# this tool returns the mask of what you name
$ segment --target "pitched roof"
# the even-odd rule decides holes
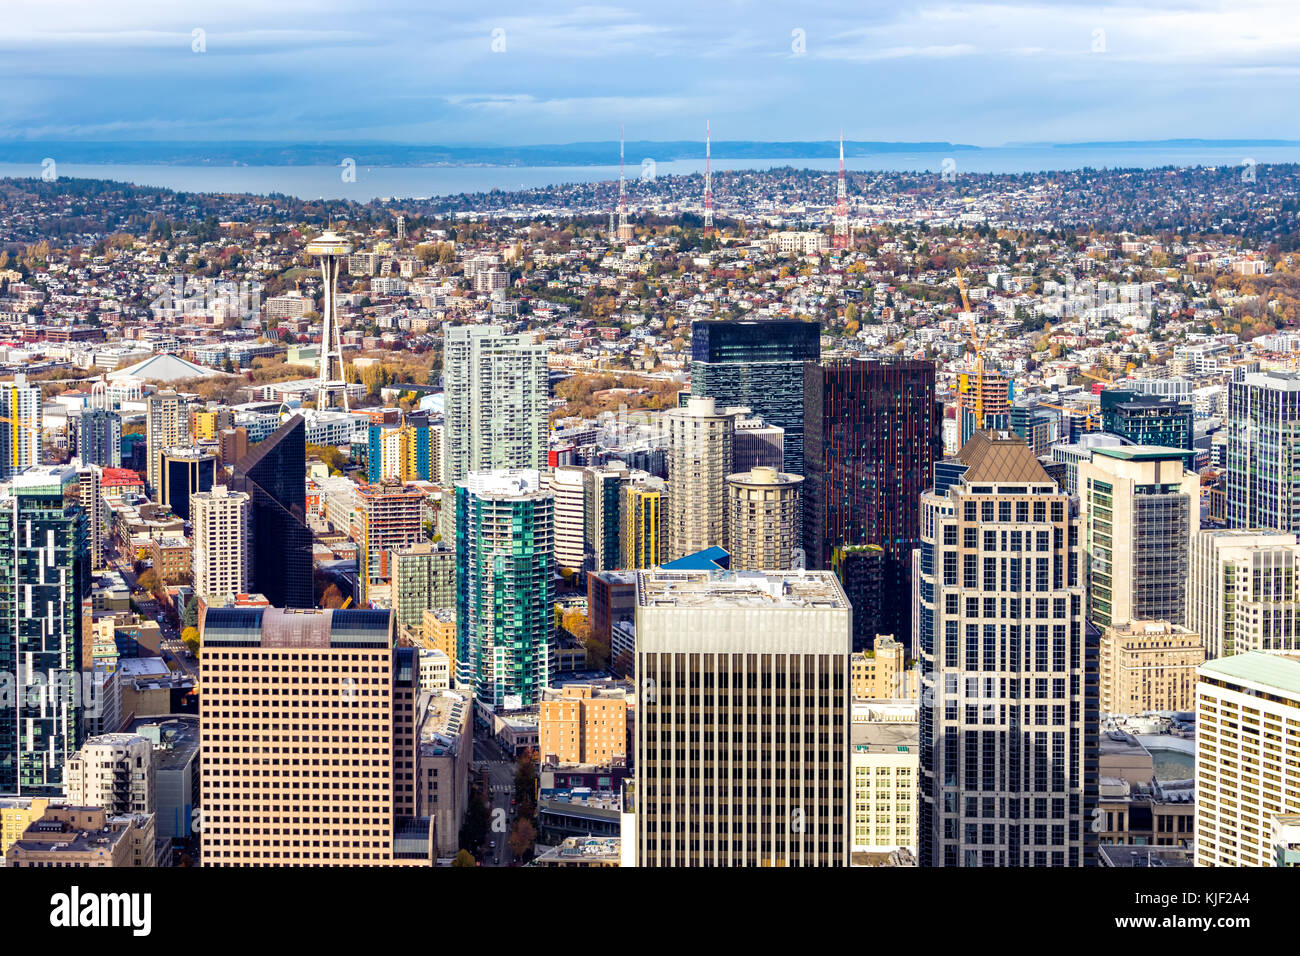
[[[210,368],[194,363],[175,355],[165,353],[152,356],[134,365],[107,373],[107,379],[133,378],[141,380],[170,382],[187,379],[208,377],[223,374],[220,370]]]
[[[969,467],[963,478],[967,483],[986,482],[1053,482],[1033,453],[1018,433],[1005,430],[981,430],[974,433],[961,448],[958,458]]]

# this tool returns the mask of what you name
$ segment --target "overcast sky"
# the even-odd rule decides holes
[[[937,140],[988,146],[1020,141],[1074,141],[1192,137],[1300,139],[1300,0],[1162,0],[1113,6],[1065,2],[950,3],[903,0],[623,0],[586,5],[541,0],[476,3],[405,0],[223,0],[214,3],[179,0],[5,0],[0,28],[0,138],[147,140],[393,141],[450,144],[540,144],[613,139],[624,122],[629,140],[697,139],[710,118],[715,139],[801,140],[845,137],[861,140]]]

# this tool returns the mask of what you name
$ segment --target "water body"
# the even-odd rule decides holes
[[[190,192],[245,193],[260,195],[279,193],[305,199],[349,199],[362,202],[386,198],[424,198],[497,190],[507,191],[564,184],[618,179],[619,166],[521,166],[355,167],[355,182],[345,182],[343,166],[206,166],[58,163],[54,156],[58,177],[104,179]],[[1260,165],[1300,162],[1300,146],[1227,147],[1211,145],[1010,147],[955,150],[950,156],[942,152],[884,153],[847,159],[846,166],[852,170],[925,171],[935,173],[1018,173],[1085,168],[1152,168],[1166,166],[1242,166],[1251,160]],[[626,177],[703,173],[704,159],[656,162],[652,156],[628,156]],[[789,166],[830,171],[838,167],[835,158],[713,160],[713,170],[768,169]],[[40,164],[0,163],[0,177],[39,177]],[[1266,189],[1267,171],[1258,171],[1260,189]],[[719,203],[725,207],[725,195],[718,195]],[[340,163],[347,156],[341,147]]]

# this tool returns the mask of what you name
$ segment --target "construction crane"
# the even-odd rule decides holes
[[[984,369],[983,348],[986,340],[978,335],[977,323],[972,319],[970,337],[975,349],[975,404],[974,411],[976,423],[976,429],[984,429],[983,395],[984,389]],[[957,284],[964,310],[967,314],[972,312],[969,302],[964,281],[959,268],[955,272]]]

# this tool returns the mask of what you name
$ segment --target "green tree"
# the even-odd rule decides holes
[[[466,849],[461,849],[458,853],[451,865],[455,867],[476,867],[477,863],[474,857]]]

